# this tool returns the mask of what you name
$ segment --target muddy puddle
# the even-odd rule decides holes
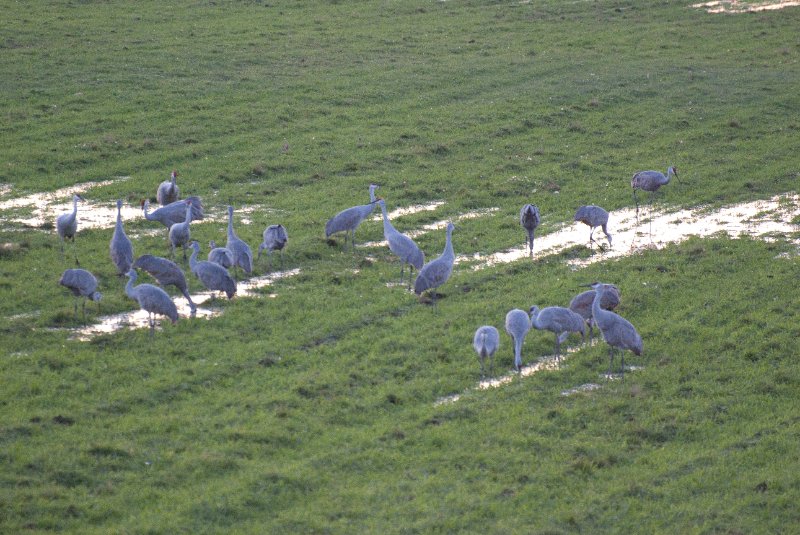
[[[500,210],[497,206],[485,209],[477,210],[463,213],[450,219],[441,220],[428,224],[424,225],[420,228],[401,232],[413,239],[433,231],[444,230],[451,221],[455,224],[461,221],[483,217],[491,214]],[[388,246],[386,240],[380,241],[366,242],[361,245],[367,247],[383,247]]]
[[[793,192],[768,199],[734,205],[713,210],[704,207],[665,212],[646,206],[640,208],[638,219],[635,210],[631,208],[610,212],[608,229],[613,238],[611,247],[599,227],[594,233],[594,239],[602,245],[590,244],[595,253],[587,258],[570,260],[569,264],[576,269],[597,262],[629,255],[683,241],[691,236],[706,237],[722,232],[734,238],[748,236],[769,240],[772,235],[784,235],[800,231],[800,226],[790,222],[800,214],[800,197]],[[560,229],[535,239],[533,260],[555,254],[576,246],[589,247],[589,227],[581,223],[566,224]],[[457,255],[456,263],[471,263],[474,270],[528,258],[529,254],[525,245],[516,248],[491,254]],[[521,242],[524,242],[524,232],[521,228]]]
[[[76,340],[87,341],[99,335],[110,334],[125,329],[149,329],[148,315],[145,311],[137,310],[101,317],[97,323],[70,330],[74,333],[69,337]],[[255,277],[245,280],[240,280],[237,284],[236,298],[256,296],[258,290],[269,286],[277,280],[294,276],[300,274],[300,269],[296,268],[288,271],[276,272],[259,277]],[[191,294],[192,300],[197,307],[195,318],[209,319],[220,315],[224,309],[214,306],[214,300],[221,302],[227,301],[224,294],[217,292],[215,299],[211,299],[214,292],[205,291]],[[181,294],[171,295],[178,309],[180,320],[190,317],[191,311],[187,301]],[[157,321],[157,326],[161,325],[162,321],[168,321],[160,317]],[[274,294],[269,294],[271,298],[278,297]],[[152,282],[148,280],[140,282]]]
[[[5,230],[13,230],[15,225],[23,228],[41,228],[49,224],[55,225],[56,218],[63,213],[71,212],[73,208],[72,199],[73,194],[81,194],[87,201],[78,201],[78,229],[112,229],[116,222],[117,210],[115,201],[94,201],[91,196],[91,189],[109,185],[130,179],[130,177],[118,177],[110,180],[81,183],[54,191],[0,200],[0,223],[4,224]],[[250,205],[234,208],[234,226],[254,224],[258,220],[274,219],[278,211],[262,205]],[[227,224],[227,203],[223,201],[210,207],[204,199],[206,206],[203,223]],[[145,219],[141,206],[124,203],[121,212],[124,223]],[[159,222],[152,222],[154,228],[144,231],[129,231],[131,237],[146,235],[152,236],[165,233],[163,227]],[[0,187],[0,197],[5,197],[13,193],[13,187],[3,183]],[[151,211],[158,209],[158,204],[151,203]]]
[[[800,1],[796,0],[784,0],[760,2],[747,2],[736,0],[717,0],[707,2],[692,4],[692,8],[702,9],[711,14],[736,14],[778,10],[790,7],[795,7],[800,6]]]

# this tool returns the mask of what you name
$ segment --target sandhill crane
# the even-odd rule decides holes
[[[446,243],[442,254],[437,258],[427,263],[421,268],[415,281],[414,288],[415,293],[419,296],[427,290],[435,290],[430,293],[435,305],[436,300],[436,294],[435,289],[442,285],[448,280],[452,273],[455,257],[452,242],[452,233],[456,226],[452,222],[448,222],[446,232]]]
[[[233,227],[233,214],[234,210],[233,206],[228,206],[228,220],[226,248],[230,250],[233,258],[233,266],[236,273],[237,267],[241,267],[246,274],[252,273],[252,253],[250,247],[235,234]]]
[[[89,271],[82,269],[66,269],[59,280],[59,284],[69,289],[75,297],[74,310],[75,317],[77,318],[77,312],[78,300],[82,300],[82,313],[85,319],[85,306],[87,298],[99,303],[102,297],[101,293],[97,291],[97,279]]]
[[[131,267],[137,269],[142,269],[158,281],[158,284],[164,287],[171,285],[175,286],[183,295],[187,300],[193,317],[195,316],[197,307],[193,302],[190,295],[187,282],[183,271],[176,263],[168,259],[147,254],[138,257]]]
[[[192,273],[196,276],[205,287],[213,292],[220,291],[224,291],[229,300],[237,292],[236,283],[225,268],[213,262],[196,260],[200,250],[200,246],[197,241],[193,241],[190,245],[193,250],[189,260]]]
[[[271,258],[273,250],[280,250],[281,268],[283,267],[283,250],[288,240],[288,234],[284,226],[280,224],[267,226],[262,235],[263,239],[262,243],[259,245],[257,259],[260,258],[262,251],[266,249],[268,255],[270,270],[272,269],[272,260]]]
[[[593,238],[593,232],[596,227],[600,226],[607,239],[610,247],[612,238],[607,229],[609,214],[605,209],[595,205],[587,205],[579,207],[574,216],[574,221],[584,223],[590,227],[590,243],[597,243]]]
[[[493,326],[484,325],[478,328],[474,335],[473,346],[479,358],[481,369],[481,377],[485,377],[485,360],[488,358],[490,362],[490,375],[493,375],[493,369],[494,355],[499,347],[499,331]]]
[[[529,204],[525,204],[520,211],[520,223],[527,232],[528,236],[527,241],[529,248],[530,257],[533,258],[534,235],[535,229],[540,225],[540,215],[538,207],[535,205]]]
[[[414,241],[409,237],[397,231],[389,220],[384,199],[379,199],[378,203],[381,207],[383,219],[384,236],[391,251],[401,259],[401,282],[402,284],[405,265],[409,263],[409,283],[415,267],[418,271],[424,266],[424,255]]]
[[[152,221],[157,221],[161,223],[168,229],[174,224],[183,222],[185,219],[186,201],[191,202],[192,212],[192,220],[202,220],[204,217],[204,212],[202,202],[200,198],[196,196],[192,196],[185,199],[177,201],[161,207],[152,212],[149,212],[149,199],[142,200],[142,208],[146,219]]]
[[[179,189],[176,183],[176,179],[178,175],[178,171],[172,170],[170,180],[161,182],[158,188],[156,196],[158,204],[164,206],[179,200]]]
[[[563,332],[568,334],[574,332],[580,333],[582,337],[582,342],[585,342],[585,331],[584,320],[581,316],[566,308],[555,306],[547,307],[541,310],[536,306],[532,306],[529,311],[530,315],[531,325],[538,330],[549,330],[555,334],[555,347],[554,349],[556,361],[560,361],[560,347],[562,340],[561,336]]]
[[[605,310],[601,307],[603,295],[611,291],[608,284],[596,282],[588,285],[596,291],[592,308],[593,319],[601,331],[605,340],[610,348],[610,354],[609,375],[611,372],[615,348],[621,349],[621,371],[624,379],[624,350],[631,350],[635,355],[640,356],[643,350],[643,340],[633,325],[627,320],[613,312]]]
[[[165,316],[171,320],[174,325],[178,320],[178,315],[177,308],[172,300],[164,290],[151,284],[145,283],[133,287],[138,275],[136,269],[131,269],[128,273],[129,279],[125,289],[127,295],[138,302],[140,308],[148,313],[148,321],[150,328],[150,337],[152,338],[154,334],[156,314]]]
[[[209,243],[210,250],[208,254],[208,261],[214,262],[227,269],[233,266],[233,256],[230,250],[225,247],[218,247],[215,241],[211,240]]]
[[[595,295],[595,290],[588,290],[575,296],[571,301],[569,305],[569,309],[581,316],[587,324],[589,328],[589,343],[592,344],[593,334],[593,330],[592,307]],[[603,294],[600,305],[605,310],[613,310],[619,305],[620,299],[619,289],[614,285],[607,285],[606,291]],[[561,343],[565,340],[569,333],[562,334]]]
[[[64,253],[64,241],[69,238],[74,243],[75,236],[77,232],[77,204],[79,200],[84,201],[85,199],[80,195],[74,194],[72,199],[73,201],[73,211],[59,215],[56,220],[56,229],[61,242],[61,252]]]
[[[171,245],[171,250],[173,258],[176,246],[182,246],[183,250],[183,257],[186,261],[186,247],[191,238],[190,225],[192,218],[192,205],[191,201],[185,200],[185,216],[184,221],[171,225],[169,232],[169,238]]]
[[[514,345],[514,366],[516,371],[520,372],[523,364],[521,355],[523,342],[531,326],[529,314],[520,309],[513,309],[507,313],[505,320],[505,330],[512,338]]]
[[[641,189],[650,193],[650,199],[652,204],[652,195],[662,186],[668,184],[673,176],[677,178],[677,168],[673,166],[668,168],[666,175],[658,171],[651,170],[645,171],[640,171],[634,174],[631,181],[631,185],[633,189],[633,195],[636,206],[636,211],[637,217],[639,206],[636,194],[637,189]]]
[[[118,276],[125,276],[131,268],[133,261],[133,248],[130,240],[125,233],[123,226],[121,212],[123,202],[120,198],[117,202],[117,216],[115,228],[110,243],[110,256],[117,269]]]
[[[325,228],[326,238],[337,232],[345,232],[345,246],[347,239],[347,233],[350,232],[352,246],[354,251],[355,245],[354,237],[356,229],[365,218],[370,215],[374,208],[374,204],[376,200],[374,192],[379,186],[372,184],[369,186],[370,204],[356,206],[343,210],[327,221]]]

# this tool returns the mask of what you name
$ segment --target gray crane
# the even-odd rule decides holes
[[[381,207],[383,219],[384,238],[385,238],[391,251],[401,259],[401,282],[402,284],[405,265],[409,264],[409,284],[415,267],[418,271],[423,267],[425,258],[423,253],[412,239],[396,230],[396,229],[389,220],[384,199],[379,199],[378,203]]]
[[[190,245],[193,250],[189,260],[192,273],[198,278],[205,288],[213,292],[220,291],[224,291],[229,300],[234,296],[237,290],[236,283],[227,270],[215,262],[196,260],[200,250],[200,246],[197,241],[193,241]]]
[[[140,308],[148,313],[148,321],[150,328],[150,337],[152,338],[154,334],[155,324],[155,315],[162,315],[170,319],[173,324],[176,324],[178,320],[178,312],[176,306],[170,297],[163,289],[148,283],[144,283],[134,286],[136,280],[138,275],[136,269],[131,269],[128,273],[129,279],[125,289],[127,295],[138,302]]]
[[[534,234],[536,229],[540,223],[540,215],[538,207],[535,205],[529,204],[525,204],[520,211],[520,223],[527,232],[528,237],[527,241],[529,248],[530,257],[533,258]]]
[[[192,204],[190,200],[185,200],[185,217],[182,222],[173,224],[170,228],[169,233],[169,238],[171,245],[171,253],[174,259],[175,248],[182,245],[183,253],[184,262],[186,259],[186,248],[191,236],[190,228],[190,224],[192,220]]]
[[[641,171],[635,173],[632,178],[631,183],[633,190],[633,195],[636,206],[636,213],[638,217],[639,206],[636,191],[639,189],[649,192],[651,203],[653,193],[657,191],[661,186],[668,184],[673,176],[677,179],[677,168],[673,166],[668,168],[666,175],[658,171],[653,170]]]
[[[374,192],[379,186],[372,184],[369,186],[370,204],[356,206],[343,210],[326,222],[325,230],[326,238],[337,232],[345,232],[345,246],[347,239],[347,233],[350,232],[353,251],[355,248],[355,243],[354,239],[355,231],[362,221],[372,213],[376,200]]]
[[[168,259],[147,254],[138,257],[132,266],[135,269],[142,269],[157,280],[158,284],[163,287],[170,285],[175,286],[183,295],[187,299],[191,312],[191,316],[195,317],[197,307],[193,302],[190,295],[187,282],[183,271],[176,263]]]
[[[230,250],[225,247],[218,247],[215,241],[211,240],[209,243],[210,250],[208,256],[208,261],[216,263],[227,269],[233,266],[233,256]]]
[[[613,312],[605,310],[601,307],[603,296],[610,291],[608,284],[596,282],[588,285],[596,291],[592,308],[593,319],[601,331],[606,342],[610,348],[609,374],[611,374],[615,349],[621,349],[621,372],[624,379],[624,350],[631,350],[635,355],[640,356],[643,350],[643,340],[633,325],[627,320]]]
[[[252,253],[249,245],[239,238],[234,231],[233,226],[233,214],[234,210],[233,206],[228,206],[228,220],[226,248],[230,250],[233,258],[233,265],[235,273],[238,267],[241,267],[246,274],[251,274],[253,264],[252,257]]]
[[[595,295],[595,290],[588,290],[573,297],[569,305],[569,309],[581,316],[587,324],[589,328],[589,342],[591,345],[593,338],[593,329],[592,306]],[[607,285],[607,289],[603,294],[600,305],[605,310],[613,310],[619,305],[620,299],[619,289],[614,285]],[[561,343],[565,340],[569,333],[562,334]]]
[[[272,268],[272,253],[275,249],[280,251],[280,256],[281,268],[283,268],[283,250],[288,241],[288,234],[285,228],[282,224],[269,225],[262,234],[263,242],[259,245],[257,259],[260,258],[262,251],[266,249],[268,255],[270,271]]]
[[[610,247],[613,239],[607,229],[609,214],[605,209],[595,205],[586,205],[578,208],[574,217],[574,221],[584,223],[590,227],[590,244],[597,243],[601,248],[600,244],[593,239],[593,233],[596,227],[600,226],[607,239]]]
[[[514,344],[514,366],[516,371],[520,372],[522,367],[522,348],[525,338],[531,327],[529,314],[520,309],[513,309],[507,313],[505,320],[505,330],[511,337]]]
[[[585,343],[585,330],[584,319],[579,315],[567,308],[555,306],[547,307],[541,310],[536,306],[532,306],[529,311],[530,314],[531,326],[539,330],[549,330],[555,334],[555,347],[554,349],[556,361],[560,361],[560,347],[563,340],[561,335],[576,332],[581,334],[582,338],[582,343]]]
[[[481,369],[481,377],[485,377],[485,362],[488,357],[490,363],[489,369],[490,371],[490,376],[493,375],[493,371],[494,355],[499,347],[499,331],[493,326],[485,325],[478,328],[474,335],[473,342],[473,346],[479,358]]]
[[[123,226],[121,212],[123,201],[119,198],[117,201],[117,216],[115,228],[110,243],[110,256],[112,261],[116,267],[118,276],[125,276],[132,266],[133,260],[133,247],[131,241],[125,233]]]
[[[156,196],[157,201],[162,207],[178,200],[179,198],[179,189],[176,183],[176,179],[178,175],[178,171],[172,170],[170,180],[161,182],[158,188]]]
[[[157,221],[161,223],[168,229],[174,224],[182,222],[185,220],[186,201],[191,202],[192,210],[192,220],[202,220],[204,217],[204,212],[202,202],[200,198],[196,196],[192,196],[185,199],[177,201],[161,207],[152,212],[149,212],[149,199],[142,200],[142,208],[146,219],[152,221]]]
[[[85,309],[86,299],[90,299],[99,303],[102,297],[101,293],[97,291],[97,280],[94,275],[86,270],[77,268],[75,269],[68,269],[63,272],[59,281],[59,284],[69,289],[75,297],[74,310],[75,317],[77,318],[77,311],[78,301],[82,299],[82,314],[85,319]]]
[[[435,305],[436,302],[436,294],[435,289],[442,285],[448,280],[452,273],[455,257],[452,242],[452,233],[456,226],[452,222],[448,222],[446,230],[446,243],[442,254],[437,258],[427,263],[421,268],[415,281],[414,288],[415,293],[419,296],[424,292],[428,290],[435,290],[430,293]]]
[[[61,242],[61,252],[64,253],[64,242],[67,238],[74,243],[75,236],[77,232],[77,205],[78,201],[86,201],[81,195],[74,194],[72,199],[73,201],[73,211],[59,215],[56,220],[56,229]]]

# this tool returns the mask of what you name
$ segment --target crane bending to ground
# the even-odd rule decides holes
[[[196,306],[193,302],[190,295],[187,282],[183,271],[176,263],[168,259],[147,254],[138,257],[131,267],[137,269],[141,269],[157,280],[158,284],[163,287],[170,285],[175,286],[187,300],[189,305],[192,318],[196,315]]]
[[[595,295],[595,290],[588,290],[575,296],[570,302],[569,309],[582,317],[587,324],[589,329],[589,342],[591,346],[593,339],[593,328],[592,307]],[[600,305],[605,310],[613,310],[619,305],[620,299],[619,289],[614,285],[607,285],[606,291],[603,294]],[[562,344],[570,333],[563,333],[561,340]]]
[[[178,320],[178,315],[177,308],[172,300],[164,290],[151,284],[145,283],[134,286],[136,280],[138,275],[136,269],[131,269],[128,273],[129,279],[125,289],[127,295],[138,302],[140,308],[148,313],[148,321],[150,328],[150,337],[153,338],[155,327],[155,315],[162,315],[170,319],[174,325]]]
[[[432,289],[431,296],[435,305],[436,301],[436,294],[435,289],[444,284],[451,276],[455,259],[454,251],[452,243],[452,233],[456,226],[452,222],[448,222],[446,232],[446,243],[442,254],[437,258],[425,264],[419,272],[414,285],[414,291],[419,297],[424,292]]]
[[[355,249],[355,242],[354,238],[356,228],[360,225],[362,221],[372,213],[376,200],[374,191],[380,186],[373,184],[369,186],[370,203],[345,209],[338,213],[326,222],[325,229],[326,239],[335,233],[341,232],[345,232],[345,247],[348,233],[351,235],[351,242],[353,250]]]
[[[608,284],[596,282],[588,285],[596,291],[592,307],[592,315],[610,349],[609,376],[611,373],[615,349],[621,349],[621,373],[624,380],[624,350],[629,350],[639,357],[643,352],[643,340],[633,325],[626,319],[613,312],[605,310],[601,307],[603,295],[610,291]]]
[[[397,231],[389,220],[384,199],[379,199],[378,202],[382,211],[384,235],[390,250],[401,259],[401,277],[400,281],[402,284],[405,265],[409,264],[409,284],[415,267],[419,271],[424,266],[424,255],[414,241],[409,237]]]
[[[478,328],[474,335],[473,342],[473,346],[479,358],[481,370],[481,378],[485,377],[485,362],[488,358],[490,362],[489,371],[490,376],[493,375],[494,363],[494,355],[499,347],[499,331],[493,326],[484,325]]]
[[[594,240],[593,235],[595,228],[600,227],[605,235],[610,247],[613,239],[607,229],[609,214],[605,209],[595,205],[586,205],[578,208],[574,217],[574,221],[583,223],[590,227],[589,244],[596,243],[602,248],[600,244]]]
[[[200,250],[200,246],[197,241],[193,241],[190,245],[193,250],[189,260],[192,273],[198,278],[205,288],[213,292],[212,298],[217,291],[224,291],[228,299],[232,299],[237,290],[237,284],[226,269],[220,265],[213,262],[196,260]]]
[[[511,336],[514,346],[514,367],[517,372],[521,372],[522,364],[522,348],[525,338],[531,327],[529,314],[520,309],[513,309],[507,313],[505,320],[505,330]]]
[[[82,299],[82,314],[85,321],[85,310],[86,298],[99,303],[102,297],[101,293],[97,291],[97,280],[93,274],[86,270],[82,269],[67,269],[62,274],[59,284],[69,289],[75,298],[74,307],[74,314],[77,319],[77,311],[78,301]]]
[[[539,330],[549,330],[555,334],[555,346],[554,350],[556,361],[560,361],[560,345],[567,336],[562,337],[563,332],[567,334],[575,332],[580,333],[582,337],[582,343],[585,343],[585,330],[584,319],[579,315],[567,308],[555,306],[547,307],[541,310],[536,306],[532,306],[529,312],[530,314],[531,326]]]

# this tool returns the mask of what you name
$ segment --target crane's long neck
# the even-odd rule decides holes
[[[79,197],[75,196],[73,198],[73,207],[72,216],[73,218],[76,217],[77,211],[78,198]]]
[[[193,251],[189,260],[190,269],[194,272],[195,267],[197,263],[197,258],[199,251],[199,246],[195,247],[195,246],[192,247]]]
[[[235,235],[233,227],[233,210],[229,208],[228,213],[228,226],[227,230],[228,238],[229,240],[236,236]]]
[[[522,359],[521,354],[523,342],[523,336],[515,336],[514,339],[515,364],[515,367],[519,370],[522,366]]]
[[[126,294],[130,297],[134,299],[136,298],[134,284],[137,278],[137,274],[135,270],[132,270],[129,274],[129,279],[127,284],[125,288]]]
[[[455,258],[452,242],[452,229],[450,225],[447,230],[446,242],[442,257],[443,256],[449,258]]]
[[[185,219],[184,223],[188,224],[189,223],[191,222],[192,218],[192,207],[191,203],[187,203],[187,206]]]
[[[542,330],[543,326],[542,328],[540,321],[539,323],[539,309],[535,307],[530,311],[530,317],[531,323],[533,327],[539,330]]]
[[[369,189],[370,201],[371,203],[375,203],[376,200],[375,193],[374,193],[376,188],[373,184]]]
[[[607,315],[609,311],[607,311],[601,307],[601,303],[604,291],[605,291],[601,285],[599,288],[595,289],[595,294],[594,299],[592,305],[592,315],[595,321],[599,321],[599,319]]]
[[[150,219],[149,208],[149,201],[145,200],[142,206],[145,218],[149,220]]]
[[[380,204],[382,212],[384,229],[385,232],[393,228],[388,218],[387,208],[386,208],[385,204],[381,202]]]

